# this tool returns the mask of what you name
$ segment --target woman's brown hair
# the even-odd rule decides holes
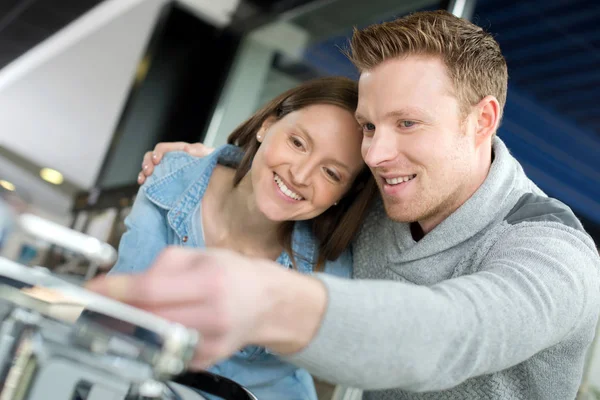
[[[318,104],[336,105],[354,114],[358,100],[358,92],[357,83],[349,79],[340,77],[327,77],[308,81],[277,96],[234,130],[228,138],[228,143],[242,148],[244,155],[237,169],[233,186],[237,186],[242,179],[250,170],[255,155],[260,145],[255,135],[269,117],[274,117],[278,120],[293,112],[308,106]],[[312,230],[320,244],[315,270],[321,271],[326,261],[337,259],[345,249],[349,247],[363,220],[371,200],[376,192],[376,184],[366,165],[357,177],[349,190],[339,202],[312,220]],[[296,255],[292,251],[292,243],[293,221],[282,224],[279,237],[282,245],[291,257],[294,264]]]

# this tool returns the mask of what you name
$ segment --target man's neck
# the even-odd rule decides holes
[[[476,170],[469,182],[456,194],[455,198],[449,198],[446,203],[440,207],[438,211],[433,212],[430,216],[418,221],[418,224],[422,233],[420,236],[418,230],[414,231],[411,223],[411,232],[415,241],[421,240],[427,234],[457,210],[473,196],[485,181],[489,173],[494,156],[491,148],[489,152],[485,152],[480,159]]]

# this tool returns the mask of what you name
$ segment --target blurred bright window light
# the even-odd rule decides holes
[[[8,181],[0,179],[0,186],[5,189],[9,191],[15,191],[15,189],[16,189],[14,184]]]
[[[64,180],[63,175],[59,172],[53,169],[49,168],[42,168],[40,172],[40,176],[46,181],[53,184],[58,185],[62,184]]]

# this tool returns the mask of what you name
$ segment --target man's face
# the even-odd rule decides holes
[[[410,56],[406,58],[389,60],[368,71],[362,73],[359,83],[359,101],[356,116],[363,129],[362,155],[377,181],[388,216],[397,222],[419,222],[425,232],[429,231],[464,203],[474,192],[481,183],[477,168],[481,165],[475,139],[476,121],[471,115],[461,119],[459,103],[443,62],[436,57]]]

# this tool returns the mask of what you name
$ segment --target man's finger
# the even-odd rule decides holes
[[[152,160],[152,152],[148,151],[149,152],[145,152],[142,161],[142,170],[144,166],[145,165],[151,162]]]
[[[202,143],[196,143],[192,144],[189,144],[186,149],[185,151],[186,151],[190,154],[199,157],[204,157],[208,155],[214,151],[214,148],[212,147],[207,146]]]
[[[215,296],[220,287],[221,277],[216,278],[206,271],[198,270],[192,274],[183,272],[179,273],[177,271],[169,273],[160,272],[156,273],[147,272],[142,274],[128,275],[111,275],[94,279],[85,286],[89,289],[122,302],[146,309],[155,308],[180,307],[189,304],[202,304]]]
[[[186,146],[190,144],[186,142],[161,142],[155,146],[154,150],[151,157],[154,164],[160,163],[164,154],[169,152],[176,151],[185,151]]]
[[[180,271],[188,270],[191,268],[201,268],[214,262],[211,253],[203,250],[195,249],[188,249],[175,246],[171,246],[160,252],[150,269],[150,273],[171,274]]]
[[[134,275],[126,274],[118,274],[101,277],[92,280],[86,285],[90,289],[123,302],[132,303],[159,304],[171,304],[189,301],[190,297],[186,294],[190,292],[199,295],[203,286],[211,284],[211,279],[218,279],[218,277],[203,277],[202,268],[212,264],[212,256],[202,251],[175,247],[169,247],[160,253],[149,270],[143,273]],[[195,269],[194,273],[190,274],[190,269]]]
[[[133,276],[124,274],[122,275],[116,274],[109,276],[103,276],[97,277],[89,281],[85,284],[85,288],[104,296],[123,302],[129,302],[130,299]]]
[[[191,302],[184,304],[174,304],[166,305],[162,304],[155,306],[143,306],[144,310],[167,320],[178,323],[196,330],[204,336],[225,336],[229,334],[229,331],[234,324],[231,316],[222,308],[223,302],[211,297],[207,297],[201,301]]]
[[[203,290],[196,290],[199,285],[194,285],[194,282],[189,279],[183,281],[175,276],[160,276],[144,273],[145,274],[127,275],[113,275],[97,278],[86,284],[86,288],[113,299],[142,308],[147,309],[155,307],[161,307],[174,306],[191,302],[201,302],[204,295]]]
[[[143,159],[142,166],[142,173],[146,176],[151,176],[154,170],[154,165],[155,165],[152,159],[152,153],[150,152],[146,152]]]
[[[239,349],[227,349],[221,336],[215,336],[208,335],[202,336],[202,340],[196,350],[192,361],[188,367],[192,370],[199,371],[206,370],[212,366],[232,355],[232,354]]]

